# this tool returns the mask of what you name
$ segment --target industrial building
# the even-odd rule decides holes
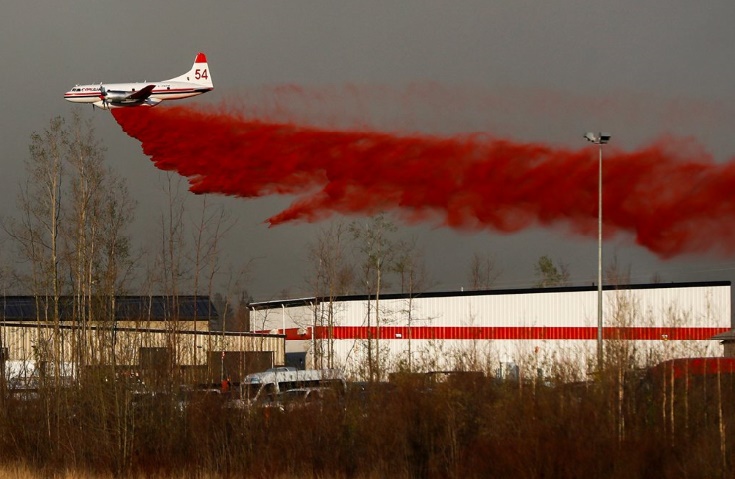
[[[114,366],[118,369],[173,374],[183,382],[217,383],[226,375],[236,382],[249,373],[284,364],[284,338],[280,335],[225,331],[210,331],[209,325],[216,323],[218,313],[208,296],[123,296],[86,298],[85,302],[76,297],[64,296],[55,301],[50,297],[22,296],[0,296],[0,349],[3,362],[60,363],[73,366],[75,371],[85,367]]]
[[[389,294],[320,298],[316,297],[251,304],[250,323],[253,331],[285,334],[287,362],[301,362],[307,367],[340,367],[351,377],[364,377],[367,364],[379,365],[381,375],[400,370],[427,371],[480,368],[503,376],[511,369],[529,374],[556,374],[565,369],[583,376],[594,370],[597,358],[598,288],[590,286],[508,290],[437,292],[414,294]],[[648,284],[603,287],[603,345],[605,354],[635,366],[643,366],[676,357],[722,356],[722,347],[713,337],[731,329],[731,285],[729,281],[715,282]]]

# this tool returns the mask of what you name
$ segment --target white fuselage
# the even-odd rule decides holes
[[[75,103],[88,103],[103,109],[109,109],[121,107],[148,106],[154,106],[165,100],[180,99],[199,95],[213,89],[213,84],[205,54],[200,52],[196,56],[194,63],[189,71],[175,78],[158,82],[121,83],[76,85],[64,95],[65,100]]]
[[[75,103],[90,103],[102,109],[129,106],[155,106],[162,100],[181,99],[199,95],[212,90],[213,88],[191,83],[175,82],[152,83],[148,82],[80,85],[65,93],[64,98],[68,101]],[[131,92],[139,91],[150,85],[155,85],[150,95],[145,100],[132,100],[128,101],[122,98]],[[103,101],[102,86],[107,91],[107,101]],[[120,102],[115,101],[117,97],[121,98]]]

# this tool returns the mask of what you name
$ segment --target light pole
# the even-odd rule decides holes
[[[602,289],[602,187],[602,146],[610,141],[611,135],[607,133],[599,133],[587,132],[583,137],[598,146],[599,154],[598,193],[598,279],[597,283],[598,287],[597,338],[597,349],[598,373],[602,373],[603,363],[603,325],[602,314],[603,310]]]

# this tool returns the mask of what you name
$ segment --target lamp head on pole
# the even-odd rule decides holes
[[[608,133],[600,133],[588,132],[584,134],[584,138],[593,143],[598,144],[604,144],[608,143],[612,136]]]

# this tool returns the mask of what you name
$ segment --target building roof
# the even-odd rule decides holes
[[[185,296],[115,296],[114,301],[114,316],[117,321],[163,321],[167,320],[192,321],[207,321],[219,317],[216,309],[208,296],[183,295]],[[39,319],[52,318],[53,298],[46,296],[0,296],[0,321],[35,321]],[[92,297],[92,306],[95,310],[94,318],[110,317],[107,313],[112,307],[112,297]],[[61,296],[59,300],[59,312],[61,321],[69,321],[73,319],[74,303],[74,296]]]
[[[597,285],[588,286],[549,287],[541,288],[503,289],[456,291],[424,292],[406,293],[381,293],[379,298],[388,300],[393,299],[428,298],[462,297],[523,294],[542,294],[566,292],[576,292],[597,291]],[[706,282],[654,283],[619,285],[603,285],[604,291],[624,290],[665,289],[672,288],[710,287],[731,286],[731,281],[710,281]],[[296,307],[310,304],[328,302],[329,297],[307,297],[305,298],[277,300],[251,303],[250,307],[255,310],[268,309],[282,307]],[[333,297],[331,301],[366,301],[375,297],[374,295],[345,295]]]

